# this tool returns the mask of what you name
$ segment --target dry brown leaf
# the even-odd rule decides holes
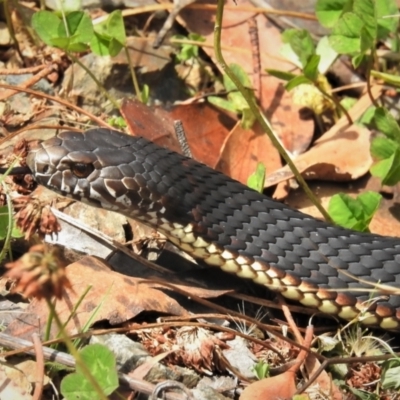
[[[311,179],[341,181],[347,181],[356,179],[367,173],[372,163],[372,159],[370,153],[370,140],[371,132],[365,128],[355,125],[348,126],[348,120],[343,116],[334,126],[317,140],[312,148],[307,152],[297,157],[294,162],[299,171],[307,179]],[[267,177],[265,183],[265,188],[275,185],[285,180],[293,178],[294,175],[288,166],[284,166]],[[359,118],[371,104],[371,100],[368,93],[360,98],[350,111],[351,118],[355,121]],[[379,97],[382,89],[376,86],[371,88],[371,94],[375,99]]]
[[[91,317],[97,306],[103,301],[92,323],[102,320],[107,320],[112,325],[120,324],[133,318],[144,311],[153,311],[166,314],[183,316],[187,314],[186,310],[179,305],[176,301],[161,291],[151,288],[139,279],[125,276],[113,271],[102,261],[93,257],[84,257],[78,262],[71,264],[66,269],[66,273],[72,285],[73,292],[69,291],[64,296],[62,300],[57,302],[56,309],[61,320],[65,321],[70,317],[71,313],[79,298],[90,285],[90,290],[79,307],[76,313],[67,326],[67,333],[72,334],[79,333]],[[49,314],[48,306],[44,300],[39,301],[34,299],[24,313],[9,325],[5,333],[27,339],[36,331],[42,338]],[[51,332],[51,338],[57,337],[58,329],[53,325]]]
[[[223,56],[228,65],[234,63],[240,65],[249,75],[252,80],[254,70],[252,48],[248,20],[255,16],[257,23],[261,64],[260,71],[260,85],[259,102],[262,110],[270,121],[274,130],[284,143],[288,145],[291,152],[300,153],[308,146],[312,139],[314,128],[313,119],[303,119],[299,112],[299,107],[294,105],[290,94],[284,89],[282,81],[265,73],[266,68],[293,72],[293,65],[283,59],[279,53],[282,43],[280,30],[269,22],[264,15],[235,9],[236,5],[252,7],[251,1],[245,0],[236,1],[230,0],[225,3],[233,8],[225,9],[222,26],[221,38]],[[213,46],[215,14],[215,10],[203,10],[186,8],[182,10],[178,19],[188,31],[200,34],[206,39],[205,44],[202,48],[217,65]],[[215,4],[215,2],[205,0],[199,3],[206,4]]]
[[[279,375],[262,379],[253,383],[246,388],[240,396],[240,400],[288,400],[292,398],[296,392],[296,375],[301,365],[306,359],[308,354],[305,350],[301,350],[296,359],[296,363],[283,373]],[[308,325],[303,345],[309,348],[313,334],[313,327]]]
[[[147,74],[157,72],[163,69],[168,64],[171,62],[171,55],[172,47],[165,45],[156,49],[152,46],[151,39],[152,34],[148,33],[146,37],[130,36],[126,37],[126,48],[129,55],[130,62],[133,67],[144,67],[145,73]],[[120,52],[119,54],[112,58],[113,63],[118,64],[128,65],[126,52]]]
[[[213,168],[216,168],[222,146],[231,129],[234,127],[236,120],[221,111],[216,109],[207,103],[195,103],[197,104],[179,105],[172,109],[171,114],[174,120],[181,120],[186,133],[187,139],[194,159],[203,163]]]
[[[136,368],[132,371],[127,374],[132,378],[137,379],[144,380],[147,375],[153,367],[159,363],[165,358],[173,352],[176,350],[172,350],[164,352],[152,357]]]
[[[33,399],[31,393],[32,386],[28,379],[23,371],[19,371],[18,368],[4,364],[0,365],[0,399],[27,400]]]
[[[318,375],[313,385],[318,385],[318,389],[322,395],[323,392],[329,399],[334,400],[343,400],[343,395],[333,381],[330,375],[324,370]],[[321,365],[319,361],[315,356],[310,353],[305,362],[305,367],[307,371],[309,377],[313,376],[314,373],[318,370]]]
[[[300,173],[308,180],[314,179],[319,180],[344,181],[354,180],[366,174],[372,164],[372,159],[370,153],[370,138],[371,132],[367,129],[353,124],[351,127],[331,137],[324,135],[310,150],[296,158],[294,162]],[[265,183],[265,187],[269,187],[294,176],[289,167],[285,166],[268,176]]]
[[[257,122],[252,129],[244,130],[238,122],[232,130],[223,147],[220,159],[217,165],[217,169],[246,185],[250,175],[256,171],[257,164],[259,161],[264,163],[267,171],[275,171],[281,164],[279,155],[267,135],[263,133],[262,129]]]
[[[160,145],[168,148],[181,154],[182,152],[175,133],[173,121],[178,119],[182,122],[186,135],[188,143],[194,159],[215,168],[218,160],[221,147],[234,124],[235,120],[223,112],[218,110],[206,103],[200,103],[176,106],[170,113],[160,108],[153,109],[136,100],[125,100],[121,108],[121,112],[125,119],[132,134],[138,136],[142,136]]]
[[[152,141],[161,146],[169,148],[171,150],[182,153],[174,132],[173,121],[167,112],[161,109],[154,110],[137,100],[129,99],[125,99],[120,110],[125,120],[132,135],[144,137]]]

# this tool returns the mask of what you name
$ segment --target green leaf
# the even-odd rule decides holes
[[[352,12],[348,12],[343,15],[339,20],[333,29],[332,34],[329,39],[329,41],[333,49],[340,54],[352,54],[357,53],[361,51],[361,42],[360,33],[364,26],[363,20],[359,16]]]
[[[352,57],[352,64],[354,68],[358,68],[361,64],[363,61],[365,57],[365,55],[361,53],[362,54],[358,54]]]
[[[374,40],[370,33],[365,26],[361,29],[360,36],[360,50],[363,54],[364,53],[372,47]]]
[[[146,84],[144,84],[142,88],[141,95],[141,101],[143,104],[147,104],[149,99],[150,94],[150,90],[148,85]]]
[[[70,39],[66,37],[59,37],[51,39],[51,46],[56,47],[62,49],[67,49],[69,45],[70,41]]]
[[[391,115],[389,111],[382,107],[380,107],[375,109],[374,115],[373,122],[378,130],[388,137],[394,140],[400,144],[400,128],[395,118]]]
[[[248,105],[246,101],[240,92],[236,91],[235,91],[228,93],[227,98],[228,96],[228,99],[231,103],[237,112],[241,112],[244,109],[248,108]]]
[[[231,71],[237,78],[244,87],[251,88],[251,81],[248,75],[240,65],[234,63],[229,65],[229,68]],[[227,91],[237,90],[237,87],[229,77],[226,73],[223,77],[224,85],[224,86]]]
[[[59,46],[55,44],[55,47],[59,47],[66,50],[66,51],[75,52],[82,52],[87,51],[89,47],[86,44],[78,42],[74,43],[71,39],[67,38],[62,38],[58,39],[54,39],[53,42],[56,43],[66,43],[65,47],[60,45]]]
[[[117,56],[120,52],[122,50],[123,46],[117,39],[113,38],[112,38],[109,43],[109,54],[112,58],[113,57]]]
[[[6,238],[8,230],[9,230],[9,215],[8,206],[6,205],[0,207],[0,240],[4,240]]]
[[[371,106],[373,107],[369,107],[361,117],[358,122],[361,124],[366,125],[370,125],[372,122],[374,117],[375,107]]]
[[[270,373],[271,366],[267,363],[265,361],[261,360],[255,366],[254,364],[253,370],[256,376],[259,380],[269,377]]]
[[[357,102],[358,101],[356,98],[352,97],[344,97],[340,100],[340,104],[347,110],[350,110]]]
[[[236,114],[238,111],[231,102],[227,100],[217,96],[208,96],[207,99],[210,103],[216,106]]]
[[[398,11],[396,0],[386,0],[382,1],[376,1],[375,4],[377,23],[377,27],[378,31],[377,35],[378,39],[386,39],[391,33],[395,33],[397,30],[399,19],[397,15]],[[393,16],[388,18],[383,17]]]
[[[49,46],[53,46],[52,39],[59,37],[58,29],[61,22],[60,18],[54,13],[49,11],[37,11],[32,17],[31,23],[33,28],[43,42]]]
[[[73,43],[77,43],[79,42],[84,43],[88,43],[91,39],[94,31],[93,27],[92,22],[89,16],[86,12],[78,11],[74,11],[66,16],[66,21],[68,28],[69,34],[73,39]]]
[[[121,10],[114,10],[109,16],[107,20],[107,32],[111,37],[117,41],[118,41],[121,46],[124,46],[126,42],[126,34],[125,29],[124,22]]]
[[[289,44],[293,51],[299,58],[301,65],[305,67],[311,56],[315,54],[315,47],[314,42],[309,32],[305,29],[301,30],[297,29],[286,29],[282,34],[282,39],[283,43]]]
[[[265,71],[269,74],[273,76],[283,80],[288,81],[296,77],[296,74],[295,74],[285,71],[270,69],[266,69]]]
[[[400,388],[400,378],[399,380],[400,372],[400,366],[396,366],[385,370],[384,371],[381,377],[382,389],[386,390],[391,389],[396,389],[396,390]]]
[[[386,83],[399,87],[400,85],[400,76],[398,76],[391,74],[379,72],[380,71],[371,70],[371,76],[373,76],[375,78],[384,80]]]
[[[14,238],[21,238],[25,236],[23,232],[17,227],[13,224],[11,236]]]
[[[114,57],[120,53],[126,42],[126,34],[122,14],[120,10],[115,10],[107,18],[94,26],[94,34],[91,40],[90,45],[91,50],[96,54],[104,56],[107,55]]]
[[[316,81],[319,74],[318,67],[320,60],[320,56],[315,54],[309,58],[309,59],[303,70],[304,76],[312,81]]]
[[[39,36],[47,45],[60,48],[67,51],[79,52],[87,50],[88,47],[86,43],[88,43],[93,35],[93,30],[92,23],[89,16],[85,12],[79,11],[74,11],[67,15],[64,20],[61,19],[54,13],[46,11],[41,11],[34,14],[32,18],[32,25]]]
[[[112,352],[106,346],[98,344],[95,344],[84,347],[80,352],[80,356],[95,380],[103,390],[106,397],[118,388],[118,375],[117,373],[115,358]],[[90,400],[98,398],[98,394],[87,379],[81,368],[77,365],[76,372],[65,377],[61,383],[61,392],[66,400]]]
[[[370,148],[371,155],[375,158],[379,160],[386,159],[392,156],[396,150],[397,149],[399,148],[399,144],[392,140],[384,137],[377,137],[372,140]]]
[[[106,56],[110,55],[109,47],[110,41],[109,39],[104,37],[104,35],[99,34],[95,31],[94,34],[90,43],[90,48],[92,52],[98,55],[102,56]]]
[[[363,232],[367,232],[369,224],[374,214],[378,208],[382,197],[379,193],[373,192],[364,192],[355,199],[345,194],[338,194],[333,196],[330,201],[328,211],[334,222],[346,228],[357,230]]]
[[[263,192],[266,173],[266,168],[264,164],[260,162],[257,163],[256,171],[252,174],[249,177],[247,181],[247,185],[254,190],[255,190],[260,193],[262,193]]]
[[[294,65],[301,69],[303,68],[303,66],[298,55],[294,52],[291,46],[291,45],[286,43],[281,46],[280,50],[280,54]]]
[[[311,81],[303,75],[298,75],[300,76],[297,76],[288,82],[285,86],[286,90],[288,90],[289,91],[302,84],[311,84],[312,86],[312,81]]]
[[[186,61],[190,59],[198,57],[199,47],[200,44],[206,40],[203,36],[195,33],[190,33],[187,37],[180,35],[176,35],[172,37],[172,39],[187,40],[195,41],[199,42],[199,45],[196,44],[185,44],[177,43],[181,48],[180,52],[176,56],[179,61]]]
[[[320,60],[318,68],[319,73],[324,75],[328,70],[338,56],[338,53],[334,50],[330,44],[328,36],[324,36],[318,42],[316,50],[316,54],[320,56]]]
[[[392,186],[396,185],[400,180],[400,150],[398,147],[390,157],[379,162],[373,165],[370,169],[371,174],[381,179],[383,185],[387,185]]]
[[[244,129],[251,129],[256,119],[253,113],[250,109],[251,108],[245,107],[247,108],[242,108],[240,111],[242,115],[241,120],[241,127]]]
[[[375,14],[375,8],[376,0],[354,0],[353,7],[353,12],[361,18],[363,22],[365,31],[366,31],[365,35],[369,36],[370,43],[376,40],[377,36],[377,22]]]
[[[127,124],[125,120],[122,116],[112,116],[107,119],[107,123],[121,130],[127,127]]]
[[[343,12],[345,6],[350,0],[318,0],[316,4],[315,9],[316,15],[321,25],[327,28],[331,28],[334,27]]]
[[[366,390],[362,390],[358,389],[345,385],[342,386],[347,389],[357,400],[379,400],[380,398],[381,397],[377,395]]]

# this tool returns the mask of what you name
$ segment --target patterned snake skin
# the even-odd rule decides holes
[[[43,142],[28,155],[27,162],[37,182],[63,195],[137,219],[166,235],[170,241],[193,256],[243,278],[248,278],[306,306],[350,320],[359,316],[363,324],[390,330],[400,330],[400,296],[393,293],[400,287],[400,239],[357,232],[330,225],[279,203],[200,163],[158,146],[144,138],[128,136],[120,132],[99,128],[81,133],[67,131]]]

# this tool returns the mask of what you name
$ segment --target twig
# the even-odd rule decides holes
[[[286,302],[281,294],[278,294],[278,300],[284,315],[288,323],[289,327],[291,327],[291,328],[296,339],[300,344],[303,344],[303,338],[293,319],[291,312],[289,308],[286,303]]]
[[[308,20],[316,21],[317,19],[315,15],[311,14],[293,11],[270,9],[262,7],[258,7],[237,5],[227,5],[226,8],[228,10],[263,13],[267,15],[269,14],[274,15],[278,15]],[[168,3],[161,4],[157,4],[141,7],[137,7],[133,9],[125,10],[122,11],[123,18],[124,17],[161,10],[169,10],[174,8],[174,4]],[[217,8],[217,6],[213,4],[198,4],[191,4],[185,7],[189,9],[200,10],[206,10],[215,11]]]
[[[30,341],[26,340],[0,332],[0,343],[2,347],[6,347],[16,349],[18,349],[14,351],[0,354],[3,357],[24,352],[31,355],[35,355],[34,347]],[[59,363],[68,367],[75,368],[76,364],[74,357],[67,353],[58,351],[46,346],[41,346],[43,353],[45,359],[50,361]],[[119,376],[120,382],[127,384],[131,389],[145,394],[149,395],[154,391],[155,385],[145,381],[129,377],[128,375],[120,373]],[[181,395],[176,393],[167,393],[164,397],[168,400],[183,400],[186,398]],[[56,343],[62,341],[59,339],[48,342],[51,343]],[[89,337],[89,334],[93,334],[93,332],[88,332],[84,335]],[[79,334],[77,335],[73,335],[72,338],[83,335]],[[111,332],[107,330],[102,333],[104,334]]]
[[[259,99],[259,103],[262,103],[261,78],[261,61],[260,56],[259,41],[257,21],[256,16],[254,16],[248,20],[249,29],[248,30],[250,38],[253,66],[253,87],[255,96]]]
[[[88,117],[99,125],[107,128],[114,129],[112,126],[103,121],[99,118],[85,110],[61,98],[53,96],[40,92],[31,89],[5,84],[0,83],[0,88],[10,89],[19,92],[23,92],[47,99],[56,102],[74,110]]]
[[[26,88],[32,86],[42,79],[43,78],[48,75],[56,69],[56,65],[52,63],[52,65],[47,66],[38,73],[19,85],[20,88]],[[17,92],[14,90],[9,90],[5,92],[0,96],[0,101],[4,101],[5,100],[9,97],[15,94]]]
[[[40,339],[37,333],[32,334],[32,339],[34,346],[36,357],[36,379],[34,392],[33,396],[33,400],[40,400],[42,397],[43,388],[44,380],[44,360],[43,347],[41,343]]]
[[[126,56],[132,79],[133,86],[135,90],[136,97],[139,101],[143,103],[143,101],[138,81],[134,65],[131,56],[130,56],[128,47],[127,47],[125,43],[124,48],[125,56]]]
[[[193,156],[188,143],[186,134],[184,130],[182,122],[180,120],[176,120],[175,122],[174,120],[174,125],[175,133],[182,151],[183,155],[184,155],[189,158],[193,158]]]
[[[29,74],[29,73],[33,74],[46,68],[50,65],[46,64],[43,64],[26,68],[11,69],[1,68],[0,69],[0,75],[18,75]]]
[[[196,0],[174,0],[173,3],[173,7],[170,11],[170,13],[163,26],[157,35],[157,36],[153,44],[153,48],[157,48],[160,46],[166,35],[171,28],[176,18],[181,10],[187,6],[195,1]]]

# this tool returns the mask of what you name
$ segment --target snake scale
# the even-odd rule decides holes
[[[114,211],[141,221],[167,236],[169,240],[194,257],[242,278],[250,279],[308,307],[349,320],[356,318],[361,312],[363,325],[378,326],[386,330],[400,330],[400,296],[393,293],[400,287],[400,239],[358,232],[331,225],[288,207],[200,163],[157,145],[143,138],[129,136],[120,132],[96,127],[84,133],[65,131],[50,139],[41,142],[27,157],[27,163],[37,183],[61,194],[95,206]]]

